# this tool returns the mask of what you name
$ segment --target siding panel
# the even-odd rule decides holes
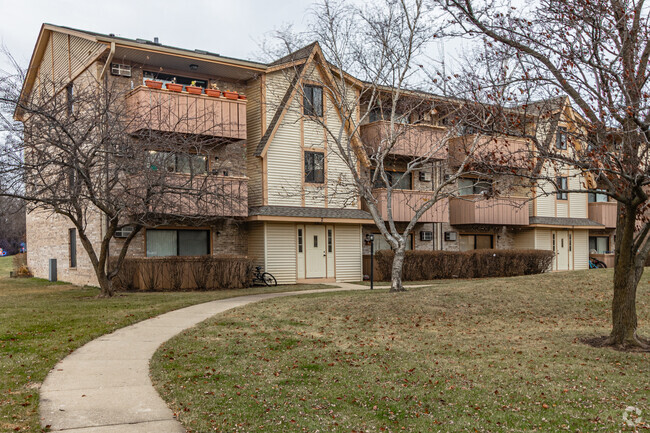
[[[294,284],[296,281],[296,249],[295,228],[295,224],[278,224],[266,223],[266,271],[272,273],[277,280],[279,284]]]
[[[336,281],[358,281],[362,280],[362,254],[361,225],[335,225],[335,247]]]

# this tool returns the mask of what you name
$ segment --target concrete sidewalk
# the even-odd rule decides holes
[[[180,433],[185,431],[166,404],[156,392],[149,377],[149,361],[160,345],[177,334],[221,312],[251,303],[271,298],[333,291],[366,290],[370,287],[346,283],[335,283],[328,289],[244,296],[209,302],[173,311],[118,330],[89,342],[59,362],[46,378],[40,389],[40,413],[42,426],[50,426],[51,431],[68,431],[78,433],[151,433]]]

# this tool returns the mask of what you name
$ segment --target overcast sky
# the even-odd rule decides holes
[[[199,48],[233,57],[254,60],[259,59],[261,52],[258,46],[271,31],[292,23],[295,29],[300,31],[313,1],[303,0],[195,0],[190,2],[158,0],[0,0],[0,8],[3,18],[0,27],[0,43],[4,44],[23,66],[28,64],[40,27],[44,22],[107,34],[112,33],[122,37],[152,39],[157,36],[163,44],[192,49]]]

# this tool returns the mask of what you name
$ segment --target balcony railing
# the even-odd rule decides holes
[[[132,212],[136,214],[141,213],[146,213],[150,215],[170,215],[182,217],[248,217],[248,178],[216,175],[197,175],[193,176],[177,173],[166,173],[159,178],[140,176],[131,176],[127,191],[133,198]]]
[[[407,222],[411,220],[418,209],[429,200],[433,198],[433,193],[425,191],[401,190],[396,189],[392,191],[392,196],[391,204],[393,220],[400,222]],[[448,209],[447,200],[442,200],[437,202],[428,210],[423,214],[419,221],[428,223],[433,222],[446,222],[448,218]],[[386,189],[375,189],[373,192],[379,203],[379,211],[382,217],[386,220],[388,217],[388,210],[386,196]]]
[[[496,137],[492,136],[471,134],[455,137],[449,141],[449,160],[452,166],[459,166],[469,157],[468,162],[496,166],[519,168],[525,168],[530,166],[532,158],[532,145],[527,140],[515,137]]]
[[[390,154],[414,157],[430,156],[433,159],[446,159],[447,152],[443,145],[442,140],[446,133],[444,128],[430,125],[420,124],[406,124],[394,123],[394,132],[396,139],[395,144],[391,150]],[[386,142],[390,137],[390,121],[376,121],[361,127],[361,135],[363,143],[368,147],[376,151],[381,146],[387,146]]]
[[[607,228],[616,228],[617,210],[617,202],[592,202],[588,204],[588,215],[589,219],[598,223],[603,224]]]
[[[479,195],[468,195],[461,198],[452,198],[449,202],[449,220],[452,225],[476,224],[497,225],[529,225],[529,209],[526,203],[526,198],[515,197],[495,198],[484,199]]]
[[[246,139],[246,100],[232,100],[221,97],[217,98],[204,95],[195,95],[184,92],[177,92],[161,89],[153,89],[143,86],[138,86],[127,95],[127,106],[133,117],[131,131],[149,130],[220,137],[232,139]]]

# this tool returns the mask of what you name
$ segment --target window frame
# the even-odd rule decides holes
[[[73,269],[77,269],[77,250],[76,246],[77,236],[77,228],[70,228],[68,231],[68,235],[69,257],[69,268]]]
[[[203,257],[212,255],[212,230],[208,228],[189,228],[163,227],[159,227],[154,229],[146,229],[144,234],[145,242],[145,257]],[[176,251],[175,255],[161,256],[151,256],[148,254],[147,237],[147,233],[157,231],[176,231]],[[207,237],[206,254],[198,255],[179,255],[180,249],[179,232],[186,231],[207,232]]]
[[[313,150],[305,150],[303,154],[303,178],[304,182],[308,184],[312,184],[321,185],[325,183],[325,154],[323,151]],[[315,157],[316,155],[320,155],[322,166],[322,175],[318,178],[313,174],[319,171],[315,169],[308,170],[308,161],[310,157]],[[311,162],[312,167],[316,166],[314,158]]]
[[[413,190],[413,172],[408,173],[408,176],[402,178],[406,173],[406,171],[396,170],[392,170],[388,169],[384,171],[389,179],[391,186],[392,190],[407,190],[405,191]],[[375,188],[381,188],[386,189],[387,187],[381,177],[376,179],[376,180],[373,186]],[[402,182],[406,180],[409,184],[409,188],[401,188],[395,183],[394,178],[401,178]],[[378,168],[374,168],[373,171],[377,169]]]
[[[303,230],[302,228],[298,228],[297,231],[298,253],[302,253],[304,252],[304,248],[303,243],[304,242],[303,235]]]
[[[568,146],[568,132],[567,128],[562,126],[558,126],[557,128],[556,135],[556,148],[560,150],[566,150]]]
[[[71,82],[65,87],[66,99],[66,111],[68,115],[72,115],[74,112],[74,84],[75,83]]]
[[[557,200],[564,200],[562,201],[568,200],[568,178],[565,176],[557,176],[556,179],[557,188],[556,197]]]
[[[182,154],[164,150],[149,149],[147,163],[149,169],[156,171],[160,171],[160,169],[152,167],[153,160],[152,157],[153,153],[162,155],[165,154],[168,156],[161,158],[161,161],[166,162],[162,168],[168,173],[197,175],[208,175],[210,172],[210,165],[209,161],[210,159],[208,155],[198,154],[190,154],[180,153]],[[205,171],[201,172],[194,171],[179,171],[179,157],[187,156],[188,162],[195,158],[205,158]],[[168,169],[167,162],[173,163],[173,170]],[[190,162],[190,166],[194,166]]]
[[[323,86],[312,84],[303,84],[303,113],[305,116],[322,118],[324,110]],[[320,90],[320,105],[316,106],[314,103],[314,90]],[[315,110],[317,106],[318,110]]]
[[[490,238],[490,248],[486,248],[489,249],[494,249],[495,247],[495,243],[494,245],[495,239],[494,234],[486,233],[459,233],[458,235],[459,245],[460,247],[460,241],[461,237],[467,237],[471,236],[473,239],[473,249],[471,250],[466,250],[469,251],[473,251],[477,250],[477,237],[482,236],[486,236]]]

